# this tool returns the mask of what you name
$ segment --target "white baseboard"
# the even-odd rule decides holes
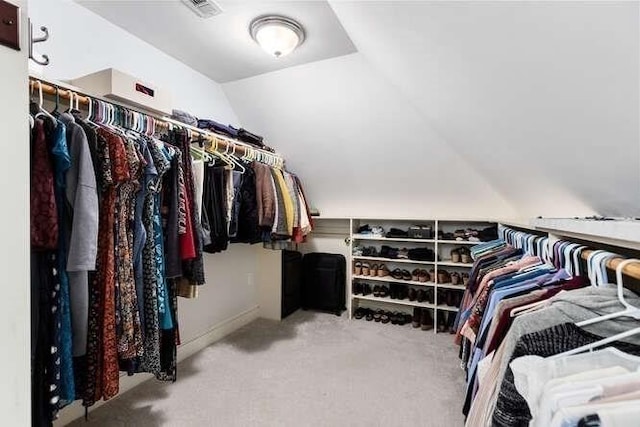
[[[191,356],[249,323],[259,317],[259,306],[255,306],[216,325],[200,336],[188,342],[184,343],[178,347],[177,358],[179,362]],[[59,417],[54,423],[54,427],[61,427],[66,425],[79,418],[84,417],[85,410],[80,401],[76,401],[61,411]],[[122,394],[150,379],[155,378],[152,374],[140,374],[129,376],[121,374],[120,381],[119,394],[111,400],[116,399]],[[106,402],[101,400],[90,408],[90,412],[112,400]]]

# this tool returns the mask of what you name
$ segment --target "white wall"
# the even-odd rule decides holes
[[[285,152],[289,168],[300,173],[311,203],[318,207],[322,216],[349,217],[402,217],[407,218],[513,216],[516,212],[471,164],[455,152],[444,139],[433,130],[401,94],[360,54],[354,54],[278,71],[222,85],[233,106],[247,127],[277,143],[277,148]]]
[[[22,0],[9,0],[9,2],[22,7],[21,28],[21,51],[16,51],[0,45],[0,92],[2,96],[0,103],[0,122],[3,134],[2,138],[6,153],[0,157],[0,193],[7,202],[0,211],[0,231],[3,241],[0,251],[0,269],[3,273],[3,294],[0,300],[0,336],[3,340],[3,350],[0,357],[3,378],[0,384],[0,411],[3,425],[30,426],[30,318],[29,301],[30,297],[29,258],[29,135],[27,95],[28,91],[27,74],[26,2]]]
[[[52,64],[41,69],[44,78],[59,80],[70,79],[102,69],[112,67],[172,91],[175,108],[183,109],[201,117],[208,117],[224,123],[238,124],[238,119],[218,84],[75,3],[67,0],[30,0],[30,16],[36,25],[45,25],[50,29],[51,39],[39,48],[39,52],[48,54]],[[216,326],[226,324],[232,319],[255,308],[258,303],[257,292],[255,283],[258,247],[245,245],[232,245],[226,253],[205,256],[205,263],[207,284],[200,288],[200,297],[194,300],[179,299],[179,320],[183,345],[213,330]],[[65,417],[66,421],[79,414],[75,406]],[[2,159],[14,161],[13,157],[5,156]],[[29,194],[26,190],[21,189],[20,195]],[[20,72],[26,78],[26,68]],[[4,183],[15,182],[3,179]],[[13,402],[7,398],[3,402]],[[26,99],[23,104],[26,112]],[[125,388],[131,385],[126,381]]]
[[[332,7],[361,53],[402,93],[423,119],[440,132],[451,147],[471,164],[526,217],[541,215],[571,216],[591,213],[637,216],[640,212],[640,34],[639,3],[626,1],[482,2],[373,2],[331,1]]]
[[[50,31],[50,40],[39,48],[40,52],[48,54],[51,61],[50,65],[44,68],[43,77],[61,80],[79,77],[106,68],[114,68],[161,87],[169,89],[173,96],[175,108],[185,110],[200,117],[212,118],[223,123],[238,124],[238,119],[218,84],[150,45],[70,0],[29,0],[31,18],[35,25],[46,25]]]
[[[246,126],[269,137],[288,154],[289,164],[300,172],[308,185],[311,199],[324,214],[340,216],[514,217],[640,214],[640,44],[638,2],[607,1],[506,2],[340,1],[329,2],[360,53],[354,55],[301,66],[223,85],[226,93]]]

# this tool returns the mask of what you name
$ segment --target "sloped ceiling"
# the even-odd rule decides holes
[[[474,216],[583,215],[587,214],[640,215],[640,106],[639,15],[637,2],[387,2],[335,1],[330,4],[360,53],[296,67],[226,84],[224,88],[243,125],[265,135],[299,169],[317,205],[331,213],[374,216],[378,213]]]

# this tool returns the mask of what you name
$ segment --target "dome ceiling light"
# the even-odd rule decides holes
[[[305,33],[303,27],[297,22],[287,17],[272,15],[257,18],[251,22],[249,31],[252,37],[260,47],[270,55],[279,58],[287,55],[304,42],[305,38]]]

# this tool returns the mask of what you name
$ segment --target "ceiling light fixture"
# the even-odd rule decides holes
[[[257,18],[251,22],[249,31],[252,37],[267,53],[277,58],[285,56],[302,44],[305,38],[305,33],[303,27],[297,22],[289,18],[281,16],[270,15]]]

